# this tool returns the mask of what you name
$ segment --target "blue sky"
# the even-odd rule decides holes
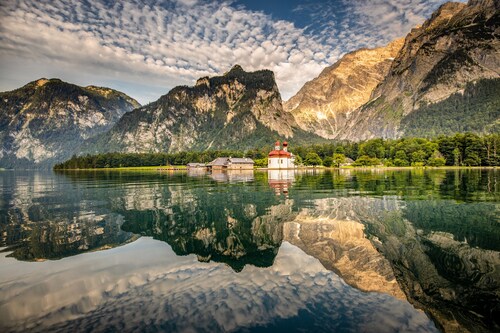
[[[1,0],[0,5],[0,91],[12,90],[41,77],[57,77],[69,82],[81,85],[102,85],[121,90],[143,103],[152,102],[177,85],[193,85],[197,78],[222,74],[236,64],[240,64],[247,71],[269,69],[274,71],[283,99],[289,99],[306,82],[317,76],[323,68],[334,63],[344,54],[362,47],[375,47],[384,45],[396,38],[404,36],[416,25],[423,23],[445,0],[355,0],[307,1],[237,0],[219,1],[197,0],[129,0],[125,1],[87,0],[83,1],[61,0]]]

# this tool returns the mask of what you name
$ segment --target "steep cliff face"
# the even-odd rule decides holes
[[[57,79],[39,79],[13,91],[0,93],[0,167],[44,167],[67,158],[78,149],[82,141],[108,130],[118,121],[122,115],[140,105],[135,100],[120,92],[111,89],[92,86],[82,87],[67,83]]]
[[[311,81],[307,82],[299,92],[284,104],[284,109],[292,113],[302,129],[315,133],[326,138],[334,138],[345,125],[350,113],[369,101],[374,88],[383,80],[388,73],[393,60],[403,45],[404,39],[398,39],[383,47],[372,49],[363,49],[347,54],[332,66],[325,68],[319,76]]]
[[[110,132],[99,140],[94,149],[101,151],[151,152],[164,151],[174,152],[196,149],[237,148],[242,149],[268,144],[277,137],[291,138],[298,128],[292,115],[283,111],[281,97],[272,72],[265,70],[247,73],[240,66],[236,65],[223,76],[199,79],[194,87],[181,86],[173,89],[157,101],[125,115]]]
[[[471,1],[467,4],[457,3],[447,3],[442,6],[421,27],[413,29],[408,35],[400,52],[392,64],[388,75],[374,91],[369,102],[352,114],[345,128],[340,131],[336,138],[359,140],[376,137],[397,137],[407,134],[407,129],[414,124],[403,120],[411,114],[414,120],[421,113],[425,115],[430,107],[439,103],[446,103],[451,96],[462,94],[466,88],[472,89],[475,84],[485,82],[489,85],[497,85],[500,78],[500,28],[498,24],[500,18],[498,1],[491,0]],[[455,126],[460,131],[464,121],[451,122],[453,118],[460,115],[466,105],[474,104],[474,110],[465,110],[472,113],[486,109],[479,119],[466,119],[470,122],[481,121],[480,129],[472,129],[479,132],[488,131],[488,126],[498,121],[500,116],[497,109],[491,105],[498,102],[498,97],[495,101],[474,99],[473,103],[468,101],[461,105],[450,108],[445,112],[438,112],[424,123],[417,126],[423,127],[419,134],[425,133],[425,129],[432,129],[437,135],[448,127]]]
[[[397,298],[406,300],[405,295],[399,286],[388,260],[381,255],[366,236],[364,231],[365,227],[358,221],[344,220],[329,216],[313,217],[303,213],[297,216],[293,221],[284,224],[284,240],[299,247],[308,254],[318,259],[324,267],[337,273],[350,285],[365,291],[375,291],[389,294]],[[342,204],[349,203],[345,199]]]

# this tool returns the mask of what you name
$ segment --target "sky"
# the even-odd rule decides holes
[[[415,26],[421,24],[446,0],[307,0],[303,1],[243,0],[212,1],[206,0],[127,0],[121,1],[99,0],[0,0],[0,91],[12,90],[40,78],[58,78],[74,84],[104,86],[123,91],[143,104],[154,101],[177,85],[193,85],[199,77],[221,75],[237,63],[247,71],[270,69],[274,72],[283,100],[289,99],[308,81],[314,78],[326,67],[333,64],[344,54],[363,47],[375,47],[384,45],[396,38],[404,36]]]

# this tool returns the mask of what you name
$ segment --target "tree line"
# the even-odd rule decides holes
[[[296,157],[296,164],[317,166],[336,167],[349,164],[355,166],[374,166],[378,165],[393,166],[500,166],[500,134],[493,134],[482,136],[470,133],[461,133],[450,136],[440,136],[434,139],[418,138],[384,139],[377,138],[360,142],[336,141],[329,143],[293,147],[293,141],[290,142],[290,150]],[[53,169],[119,168],[124,167],[180,165],[194,162],[201,163],[207,163],[218,157],[248,157],[253,159],[257,167],[266,167],[268,154],[272,148],[272,144],[267,147],[256,148],[244,151],[230,150],[195,151],[172,153],[110,153],[93,155],[75,156],[64,162],[56,165]]]

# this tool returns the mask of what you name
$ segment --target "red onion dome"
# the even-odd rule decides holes
[[[268,156],[271,157],[290,157],[291,155],[291,153],[283,151],[284,150],[274,150],[270,152]]]

